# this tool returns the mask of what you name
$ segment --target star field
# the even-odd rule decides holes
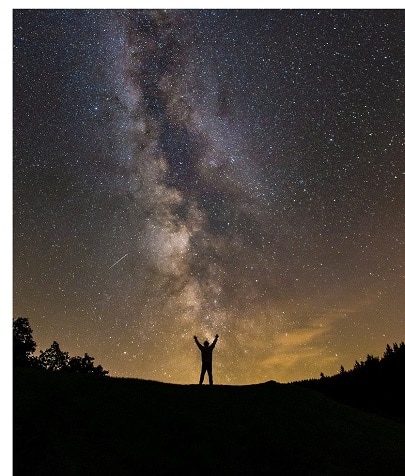
[[[55,340],[71,355],[91,354],[113,376],[145,378],[178,383],[197,383],[200,356],[192,337],[211,340],[218,333],[219,339],[213,355],[215,383],[244,384],[273,380],[284,382],[337,373],[341,364],[348,368],[368,354],[382,355],[387,343],[405,340],[404,238],[405,172],[404,99],[404,10],[38,10],[14,10],[13,95],[14,317],[28,317],[39,349],[45,350]]]

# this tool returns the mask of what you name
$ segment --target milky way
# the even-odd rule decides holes
[[[405,339],[404,238],[404,11],[394,10],[14,10],[14,317],[28,317],[39,349],[45,350],[55,339],[71,356],[89,353],[114,376],[135,377],[180,383],[196,383],[199,373],[199,353],[192,336],[210,339],[220,334],[214,354],[215,383],[248,384],[272,379],[285,382],[335,373],[370,354],[381,356],[387,344]]]

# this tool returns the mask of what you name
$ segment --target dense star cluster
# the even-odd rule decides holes
[[[355,360],[364,360],[367,354],[381,355],[387,343],[405,340],[404,238],[405,172],[404,101],[404,10],[42,10],[14,10],[14,317],[28,317],[39,349],[45,350],[54,339],[73,356],[88,352],[114,376],[135,377],[180,383],[196,383],[199,375],[199,353],[192,336],[210,340],[220,334],[214,353],[214,382],[246,385],[271,379],[283,382],[337,373],[341,365],[352,367]]]

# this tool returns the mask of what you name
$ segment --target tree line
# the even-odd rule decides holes
[[[385,352],[381,358],[368,354],[365,360],[360,362],[356,360],[352,369],[346,370],[341,366],[338,374],[326,377],[322,372],[319,379],[312,379],[295,382],[301,385],[315,389],[341,402],[369,411],[393,418],[399,421],[405,422],[404,388],[405,374],[405,342],[400,342],[386,345]]]
[[[49,348],[44,351],[40,350],[39,355],[34,355],[37,345],[33,338],[32,331],[28,318],[20,317],[13,319],[13,365],[16,367],[30,367],[42,369],[50,371],[89,374],[97,376],[106,376],[109,372],[100,365],[94,366],[94,358],[85,353],[83,357],[78,356],[70,357],[68,352],[61,351],[58,342],[54,341]]]

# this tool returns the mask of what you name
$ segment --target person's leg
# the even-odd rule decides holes
[[[212,364],[211,364],[207,366],[208,375],[209,377],[209,381],[210,385],[213,385],[212,367]]]
[[[206,369],[205,368],[203,364],[202,367],[200,377],[199,384],[200,386],[203,382]]]

